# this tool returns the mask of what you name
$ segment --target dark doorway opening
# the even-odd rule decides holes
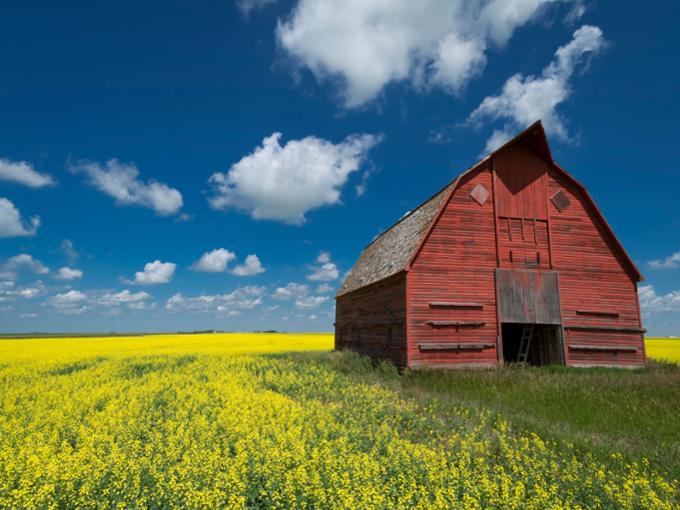
[[[563,347],[561,333],[560,325],[515,323],[502,323],[502,334],[503,356],[505,363],[525,363],[538,366],[564,364],[563,355]]]

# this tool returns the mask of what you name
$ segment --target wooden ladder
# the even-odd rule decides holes
[[[531,342],[533,338],[534,328],[534,324],[525,324],[523,328],[521,340],[518,355],[518,362],[522,363],[526,363],[530,352]]]

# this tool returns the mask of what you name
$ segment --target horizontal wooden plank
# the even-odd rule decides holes
[[[484,303],[466,302],[430,302],[429,305],[430,308],[465,308],[484,309]]]
[[[633,352],[637,352],[638,348],[634,346],[616,345],[595,345],[574,344],[567,346],[572,350],[599,351],[612,351]]]
[[[424,342],[418,344],[420,351],[461,350],[482,350],[482,349],[495,347],[495,344],[491,343],[482,343],[460,342]]]
[[[616,311],[596,310],[587,310],[577,309],[575,314],[582,315],[587,315],[607,317],[617,318],[621,315]]]
[[[377,320],[355,321],[349,320],[343,323],[343,327],[360,327],[364,328],[377,327],[385,327],[396,326],[400,325],[404,323],[404,319],[398,319],[393,321],[385,320]]]
[[[426,321],[426,324],[432,327],[474,327],[474,328],[483,326],[487,323],[483,321],[458,321],[436,320]]]
[[[498,366],[496,362],[457,361],[453,362],[436,362],[429,360],[414,360],[409,363],[409,367],[412,369],[431,369],[435,370],[464,369],[478,369],[482,368],[489,369],[494,369]]]
[[[592,363],[574,362],[570,364],[572,367],[581,368],[610,368],[625,369],[634,370],[639,369],[644,367],[644,363],[640,362],[635,364],[613,363]]]
[[[586,330],[609,331],[624,332],[639,333],[643,333],[647,330],[643,328],[633,327],[607,326],[599,325],[574,325],[570,324],[568,325],[564,325],[564,329],[569,330]]]

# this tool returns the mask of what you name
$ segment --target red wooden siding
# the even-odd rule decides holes
[[[403,367],[407,366],[406,351],[406,274],[402,272],[391,277],[338,297],[336,304],[335,345],[336,350],[350,349],[377,359],[389,359],[397,365]]]
[[[550,197],[560,189],[564,192],[570,203],[562,212],[550,201],[549,206],[554,264],[560,275],[560,289],[563,321],[565,328],[565,338],[567,363],[573,365],[600,365],[633,366],[643,364],[645,360],[642,331],[634,332],[642,327],[639,312],[635,278],[617,250],[613,239],[598,219],[588,198],[582,194],[575,184],[558,170],[552,168],[548,174],[548,193]],[[597,350],[616,346],[637,349],[633,351]],[[582,326],[595,326],[599,328],[613,328],[586,330]]]
[[[479,182],[491,193],[493,187],[491,170],[487,167],[464,178],[445,207],[418,255],[408,274],[409,346],[409,366],[495,366],[497,361],[496,346],[497,331],[495,293],[493,275],[496,264],[496,255],[493,199],[489,199],[482,206],[468,195]],[[451,344],[451,350],[424,350],[420,344]],[[436,303],[456,303],[460,306],[437,306]],[[448,326],[433,324],[449,322]],[[475,347],[466,350],[467,344]]]
[[[533,153],[519,145],[512,145],[494,156],[496,173],[497,213],[499,217],[523,219],[529,220],[538,219],[543,220],[547,219],[547,214],[545,196],[546,188],[544,176],[548,164]]]
[[[510,146],[494,157],[496,201],[498,223],[500,267],[522,267],[548,268],[550,264],[546,196],[546,162],[522,146]]]
[[[500,217],[498,221],[499,233],[499,254],[501,267],[511,267],[524,268],[528,267],[543,268],[548,268],[550,263],[550,253],[548,237],[548,224],[546,220],[528,220],[521,218]]]

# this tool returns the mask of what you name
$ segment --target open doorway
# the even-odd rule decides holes
[[[525,363],[538,366],[560,364],[564,364],[561,332],[560,325],[517,323],[502,323],[502,342],[504,363]]]

